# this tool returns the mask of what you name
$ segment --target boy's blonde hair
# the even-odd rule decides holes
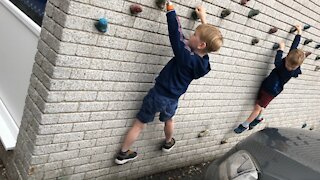
[[[223,43],[223,38],[221,32],[215,26],[207,24],[200,24],[196,29],[199,33],[200,39],[205,42],[206,42],[206,51],[209,52],[214,52],[219,50]]]
[[[305,58],[305,53],[301,50],[297,49],[293,49],[295,50],[290,51],[286,58],[287,62],[292,66],[300,66],[303,62]]]

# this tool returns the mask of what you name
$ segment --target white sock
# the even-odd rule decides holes
[[[258,120],[262,120],[262,114],[260,114],[255,118]]]
[[[248,127],[250,123],[246,121],[242,123],[242,127],[243,126],[247,128]]]

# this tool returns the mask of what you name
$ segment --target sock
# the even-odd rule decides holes
[[[248,127],[250,123],[246,121],[242,123],[242,127],[243,126],[247,128]]]
[[[121,148],[120,153],[124,154],[128,152],[128,150],[123,151]]]

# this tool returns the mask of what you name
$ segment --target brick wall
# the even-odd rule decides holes
[[[238,135],[232,134],[232,129],[245,119],[252,109],[259,86],[265,76],[272,70],[275,53],[272,49],[273,43],[286,38],[286,53],[295,35],[287,33],[293,24],[309,24],[313,27],[303,33],[302,44],[306,37],[318,42],[320,33],[319,19],[320,5],[314,0],[251,0],[247,6],[241,6],[237,0],[206,0],[174,1],[175,6],[185,33],[188,36],[200,22],[191,20],[190,16],[193,8],[201,3],[208,11],[208,22],[219,27],[225,39],[223,48],[217,53],[210,54],[211,72],[203,78],[192,82],[186,94],[180,98],[178,111],[175,117],[175,137],[177,141],[177,147],[168,154],[163,154],[159,149],[164,137],[163,126],[158,120],[149,124],[132,148],[140,154],[136,161],[120,166],[113,164],[114,157],[141,104],[142,99],[154,82],[155,77],[172,56],[172,52],[168,38],[165,12],[157,9],[153,0],[69,0],[63,1],[49,0],[47,6],[37,52],[16,149],[9,153],[1,149],[1,158],[5,159],[9,176],[13,179],[53,179],[57,177],[68,179],[109,179],[132,178],[213,159],[227,151],[240,140],[248,136],[252,131]],[[253,131],[259,130],[266,126],[282,126],[300,128],[305,121],[309,126],[319,127],[320,105],[320,71],[314,72],[315,66],[320,64],[314,60],[320,51],[314,48],[314,42],[305,46],[301,44],[299,48],[313,53],[305,61],[302,67],[303,74],[297,79],[290,80],[282,94],[273,101],[265,111],[265,122]],[[98,33],[92,24],[101,17],[106,17],[110,22],[108,32],[104,34]],[[143,12],[135,17],[130,14],[129,7],[133,2],[143,6]],[[234,12],[223,20],[219,18],[222,8],[229,8]],[[251,19],[246,18],[251,8],[260,10],[261,14]],[[271,26],[279,27],[279,32],[271,35],[267,33]],[[198,133],[209,129],[210,135],[198,139]],[[251,46],[253,36],[261,39],[257,45]],[[227,140],[226,144],[221,145],[220,140]]]

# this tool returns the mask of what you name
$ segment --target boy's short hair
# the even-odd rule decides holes
[[[286,59],[288,63],[292,66],[300,66],[303,62],[305,58],[305,54],[302,50],[298,49],[293,49],[295,50],[290,51],[287,56]]]
[[[196,29],[199,33],[200,39],[205,42],[206,42],[206,48],[207,52],[214,52],[219,50],[223,43],[223,38],[221,33],[219,30],[219,29],[212,25],[206,24],[200,24]]]

